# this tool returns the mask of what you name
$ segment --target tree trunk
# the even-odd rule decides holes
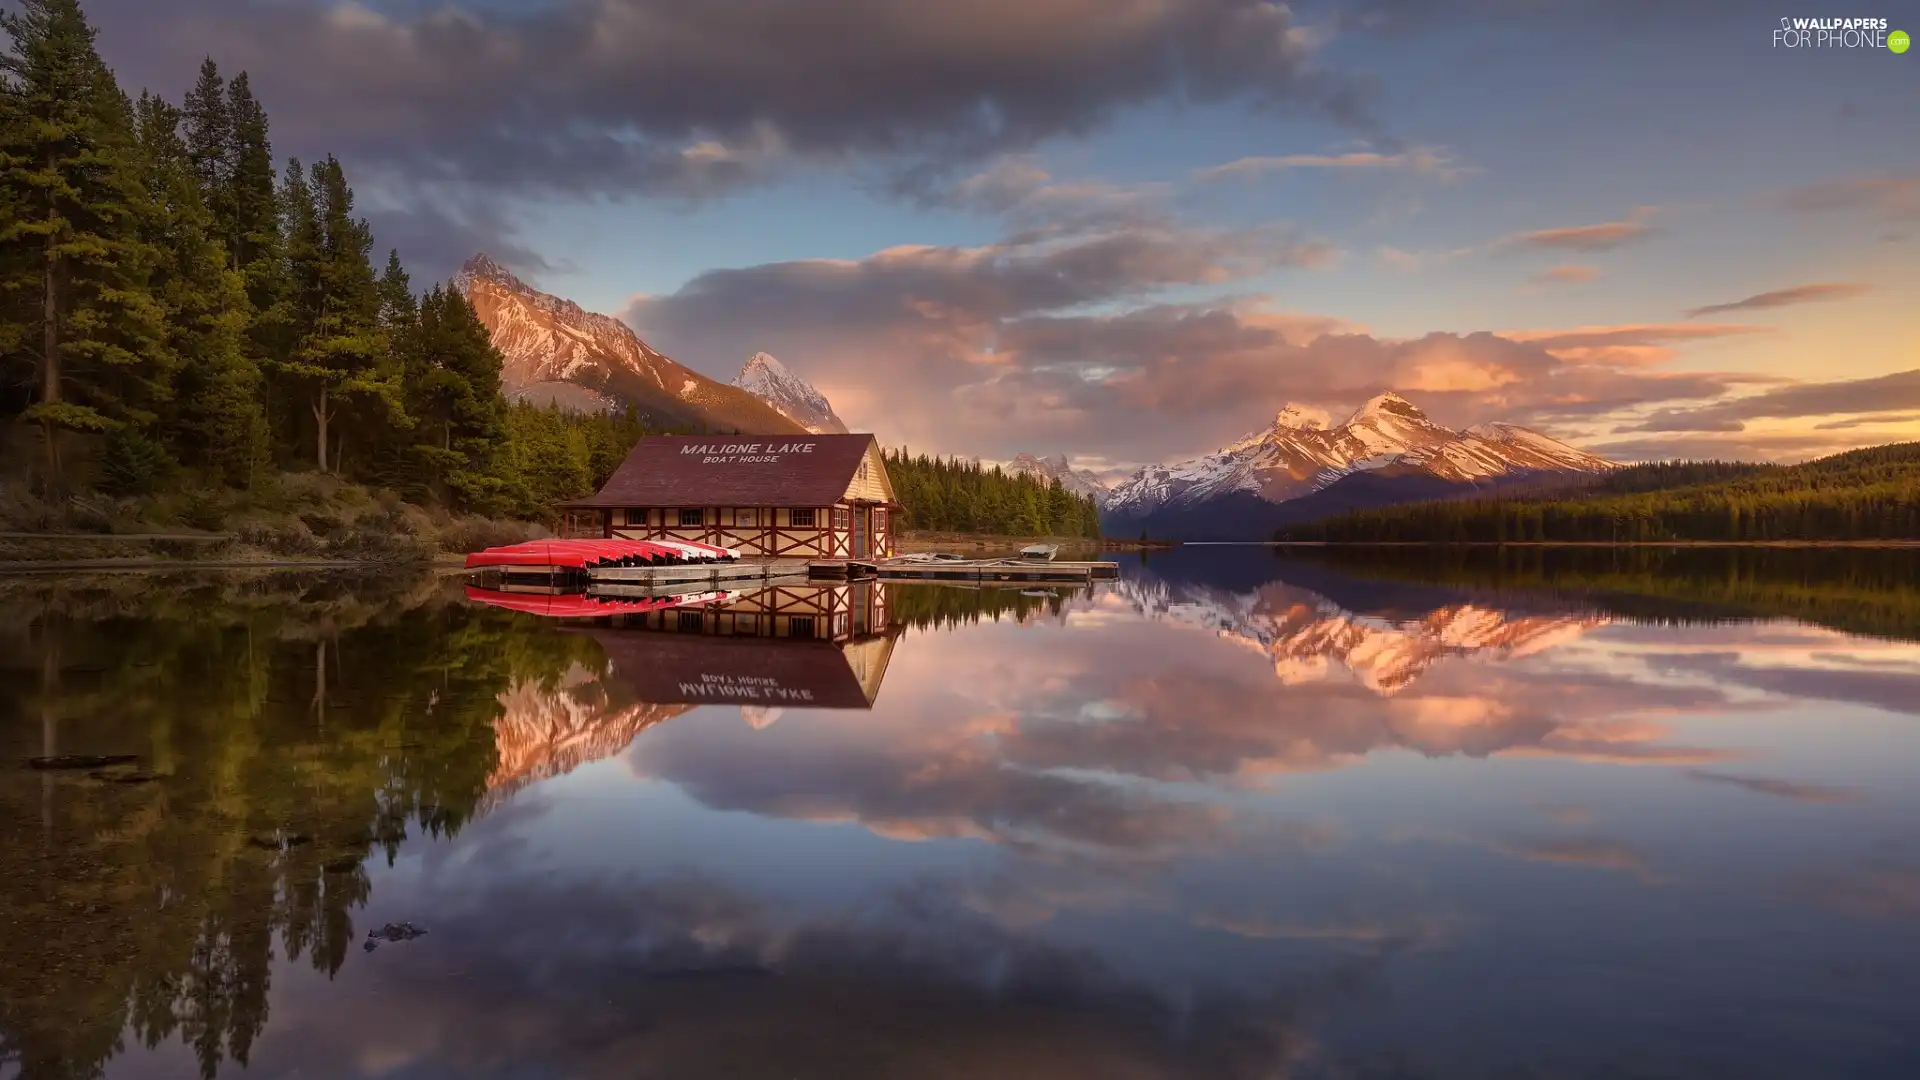
[[[319,471],[324,475],[328,470],[328,424],[330,417],[327,386],[323,383],[319,388],[317,400],[311,408],[317,424],[317,463]]]

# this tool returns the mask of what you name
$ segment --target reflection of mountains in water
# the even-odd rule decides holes
[[[1388,696],[1405,689],[1444,658],[1509,660],[1537,654],[1568,642],[1610,620],[1590,612],[1532,613],[1439,596],[1410,596],[1377,606],[1371,614],[1349,610],[1320,593],[1281,581],[1270,581],[1243,591],[1151,575],[1137,575],[1116,585],[1119,594],[1141,614],[1198,625],[1257,647],[1271,656],[1277,677],[1289,685],[1335,678],[1343,671],[1374,693]]]
[[[575,665],[561,679],[519,682],[499,696],[502,712],[495,726],[499,763],[488,781],[488,805],[496,805],[518,789],[623,751],[641,731],[701,705],[737,705],[745,722],[758,730],[778,721],[787,709],[872,709],[901,629],[890,620],[886,587],[876,582],[840,585],[774,585],[731,594],[724,601],[614,614],[564,629],[595,640],[604,658],[597,670]]]

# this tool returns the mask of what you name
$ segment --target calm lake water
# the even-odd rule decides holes
[[[568,620],[486,604],[455,581],[278,575],[0,579],[0,1076],[864,1078],[1912,1077],[1920,1074],[1920,558],[1913,553],[1630,551],[1312,558],[1257,548],[1191,548],[1126,562],[1122,580],[1088,590],[984,591],[934,586],[801,587],[701,608]],[[51,773],[24,767],[42,753],[139,755],[130,766]]]

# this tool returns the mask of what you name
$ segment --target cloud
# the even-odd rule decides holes
[[[1761,419],[1797,419],[1844,414],[1877,414],[1886,409],[1920,409],[1920,369],[1870,378],[1790,385],[1693,409],[1659,409],[1639,423],[1615,431],[1684,431],[1715,432],[1742,431],[1746,421]],[[1806,437],[1813,442],[1835,444],[1845,440]]]
[[[1870,287],[1862,284],[1831,283],[1827,284],[1810,284],[1756,294],[1740,300],[1687,309],[1686,315],[1690,318],[1725,312],[1776,308],[1811,302],[1842,299],[1858,296],[1870,291]]]
[[[1173,0],[1115,8],[1104,0],[969,0],[904,6],[887,0],[822,0],[797,6],[782,0],[575,0],[518,9],[444,5],[401,15],[356,4],[183,2],[155,6],[143,0],[99,0],[91,6],[109,59],[130,80],[165,90],[187,84],[201,56],[212,54],[226,69],[249,69],[281,137],[299,145],[321,140],[348,160],[403,166],[416,178],[452,178],[571,193],[706,195],[757,182],[788,162],[885,161],[906,169],[975,159],[1094,129],[1129,107],[1168,100],[1296,109],[1365,125],[1361,87],[1318,66],[1314,40],[1282,5],[1219,0]]]
[[[1858,798],[1857,793],[1847,789],[1805,784],[1776,778],[1751,776],[1691,769],[1686,775],[1698,780],[1735,786],[1752,792],[1806,803],[1825,804],[1853,802]]]
[[[1671,361],[1677,354],[1675,346],[1706,340],[1770,332],[1768,328],[1741,324],[1691,323],[1628,323],[1544,330],[1511,330],[1502,332],[1502,336],[1534,345],[1569,363],[1590,364],[1628,368],[1653,366]]]
[[[1267,173],[1306,169],[1376,171],[1401,171],[1430,175],[1443,179],[1453,179],[1469,171],[1454,162],[1444,150],[1420,148],[1388,153],[1368,150],[1331,154],[1297,154],[1243,157],[1226,163],[1197,170],[1194,179],[1204,182],[1261,175]]]
[[[1814,425],[1814,430],[1819,431],[1849,430],[1867,426],[1920,424],[1920,413],[1886,413],[1852,417],[1844,420],[1830,421]]]
[[[1552,228],[1514,234],[1495,242],[1495,247],[1522,247],[1553,251],[1603,252],[1612,250],[1647,239],[1655,230],[1643,219],[1652,211],[1643,209],[1628,219],[1586,225]]]
[[[1809,185],[1791,190],[1783,198],[1784,205],[1790,210],[1805,213],[1852,212],[1890,220],[1902,220],[1920,217],[1920,172],[1899,172],[1882,175],[1851,177]]]
[[[1546,285],[1560,285],[1583,284],[1597,279],[1601,272],[1597,267],[1581,265],[1561,265],[1543,271],[1535,275],[1532,280],[1535,284]]]
[[[1860,445],[1858,440],[1806,435],[1757,435],[1748,433],[1721,438],[1703,434],[1593,442],[1586,449],[1618,461],[1631,462],[1677,460],[1755,460],[1796,461],[1825,455]]]

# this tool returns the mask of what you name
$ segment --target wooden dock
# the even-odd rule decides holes
[[[1118,577],[1119,564],[1115,562],[1056,562],[1010,558],[935,562],[889,560],[878,564],[878,575],[881,580],[993,582],[1078,583]]]
[[[806,559],[747,558],[729,562],[665,566],[615,567],[592,567],[585,572],[594,586],[608,585],[674,586],[704,584],[720,585],[745,583],[775,579],[810,576],[811,564]]]
[[[805,578],[817,581],[850,581],[855,580],[1078,583],[1118,577],[1118,562],[1055,562],[1015,559],[986,559],[936,562],[885,560],[744,558],[733,562],[653,567],[593,567],[584,572],[592,586],[637,586],[657,589],[705,586],[728,588],[777,579]]]

